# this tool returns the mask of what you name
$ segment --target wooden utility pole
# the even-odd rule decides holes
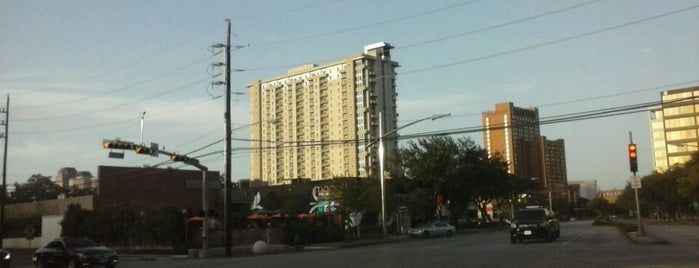
[[[230,52],[230,47],[231,25],[230,19],[227,19],[227,42],[225,48],[225,73],[226,95],[225,126],[225,175],[224,208],[224,234],[225,256],[230,257],[231,253],[231,202],[232,198],[231,194],[232,190],[231,169],[231,137],[232,133],[231,122],[231,109],[230,105],[231,101],[231,83]]]
[[[0,136],[0,138],[4,138],[4,155],[3,160],[2,183],[2,191],[0,194],[0,248],[3,248],[4,233],[6,232],[5,227],[5,205],[7,197],[6,184],[6,180],[8,141],[9,117],[9,105],[10,99],[8,94],[7,98],[6,107],[0,110],[0,112],[4,112],[6,116],[3,123],[5,127],[5,131]]]

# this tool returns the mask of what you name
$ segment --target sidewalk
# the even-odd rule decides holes
[[[359,247],[387,243],[394,243],[408,240],[412,237],[397,235],[390,235],[384,240],[382,235],[367,235],[358,240],[348,241],[339,241],[323,243],[317,243],[305,245],[300,251],[335,250],[345,248]],[[257,254],[253,253],[253,245],[239,245],[231,247],[231,257],[239,257],[261,255],[291,253],[297,251],[293,245],[281,244],[273,244],[268,246],[267,253]],[[189,255],[168,255],[146,254],[120,254],[119,257],[122,260],[152,260],[180,258],[199,258],[199,249],[190,249]],[[207,258],[220,258],[225,257],[225,251],[223,247],[217,247],[208,249]],[[475,232],[492,231],[501,230],[498,228],[474,228],[472,229],[463,229],[457,230],[457,234],[463,234]]]

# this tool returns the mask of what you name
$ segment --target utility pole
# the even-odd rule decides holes
[[[7,194],[6,187],[7,162],[8,140],[9,118],[9,95],[7,95],[7,100],[5,109],[0,109],[0,113],[5,113],[6,117],[3,123],[5,127],[4,133],[0,134],[0,138],[4,138],[4,155],[3,160],[2,183],[2,191],[0,194],[0,248],[3,248],[3,243],[5,231],[5,206]]]
[[[231,101],[231,86],[230,55],[230,47],[231,25],[230,19],[226,19],[227,25],[227,42],[225,48],[225,73],[226,95],[226,108],[224,116],[225,120],[225,175],[224,208],[224,232],[225,256],[230,257],[231,255],[231,210],[231,193],[232,189],[231,170],[231,137],[232,133],[231,124],[231,109],[230,105]]]

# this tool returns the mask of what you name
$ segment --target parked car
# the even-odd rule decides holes
[[[455,233],[456,229],[453,225],[447,223],[441,222],[428,222],[418,227],[409,229],[408,234],[412,237],[425,237],[423,238],[432,237],[442,236],[451,237]]]
[[[460,218],[457,220],[457,224],[459,228],[473,228],[480,227],[483,225],[483,221],[480,219],[464,218]]]
[[[530,207],[516,211],[514,219],[510,226],[510,239],[511,243],[521,242],[525,239],[545,238],[548,241],[553,241],[560,236],[560,228],[558,219],[556,219],[551,211],[545,208],[537,207]]]
[[[11,253],[8,251],[4,249],[0,249],[0,268],[9,268],[11,265]]]
[[[36,250],[32,259],[33,263],[38,267],[91,267],[98,266],[110,268],[115,268],[118,262],[118,257],[116,251],[101,245],[87,238],[59,238],[50,242],[45,246]]]

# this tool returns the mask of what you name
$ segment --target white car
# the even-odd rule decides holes
[[[451,237],[456,231],[455,226],[449,224],[444,222],[428,222],[418,227],[412,228],[408,230],[408,234],[412,237],[425,237],[423,238],[432,237],[442,236]]]

